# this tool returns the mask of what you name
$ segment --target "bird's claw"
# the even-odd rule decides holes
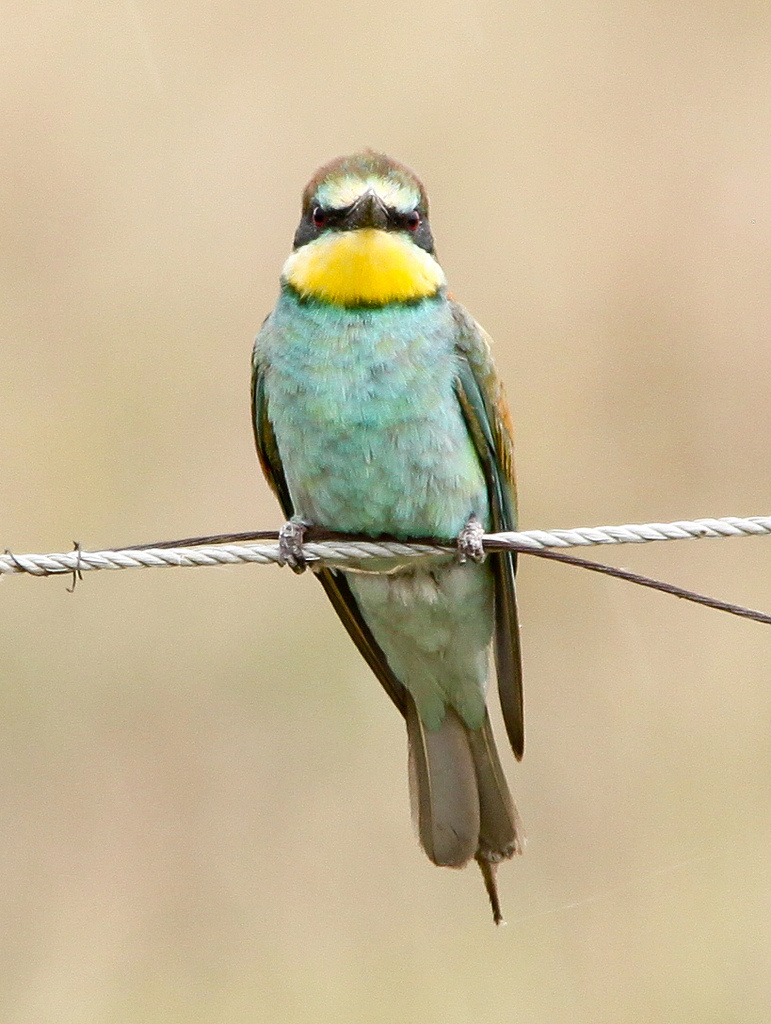
[[[459,533],[457,539],[458,562],[464,565],[469,558],[476,563],[482,563],[486,558],[482,540],[484,533],[484,529],[476,515],[472,513]]]
[[[304,538],[308,525],[298,518],[293,518],[285,523],[281,528],[278,536],[279,554],[278,565],[288,565],[295,573],[299,574],[305,571],[307,564],[303,551]]]

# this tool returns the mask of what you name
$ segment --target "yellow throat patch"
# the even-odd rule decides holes
[[[361,304],[378,305],[400,301],[412,301],[432,295],[446,283],[443,271],[432,256],[403,235],[374,228],[363,228],[355,230],[328,233],[292,252],[283,269],[283,278],[304,297],[312,297],[335,304],[349,306]]]

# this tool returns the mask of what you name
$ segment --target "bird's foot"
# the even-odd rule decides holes
[[[484,529],[476,515],[472,513],[459,533],[457,538],[458,562],[464,565],[469,558],[476,563],[483,563],[486,557],[482,541],[484,534]]]
[[[279,547],[279,565],[288,565],[294,572],[299,574],[305,571],[307,564],[303,552],[304,537],[309,524],[304,522],[298,517],[293,517],[283,525],[279,531],[278,541]]]

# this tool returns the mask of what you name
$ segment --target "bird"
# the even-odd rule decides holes
[[[516,557],[512,552],[483,553],[481,534],[516,529],[517,516],[511,419],[501,381],[493,363],[490,337],[451,295],[434,247],[426,190],[411,169],[381,153],[367,150],[335,159],[317,170],[303,191],[300,222],[281,274],[278,300],[257,334],[252,359],[252,419],[259,462],[287,520],[279,535],[282,560],[303,571],[302,541],[309,527],[376,538],[430,538],[458,544],[458,554],[372,572],[363,564],[343,568],[311,566],[349,635],[406,722],[410,803],[420,845],[434,865],[461,868],[474,858],[480,867],[496,925],[503,921],[496,874],[498,864],[523,851],[523,830],[497,751],[486,700],[491,647],[504,724],[515,758],[521,760],[524,744],[521,656],[515,585]]]

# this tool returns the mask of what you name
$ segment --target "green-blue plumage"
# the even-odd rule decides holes
[[[455,327],[450,306],[444,295],[411,304],[393,304],[377,309],[348,309],[313,301],[301,301],[286,287],[258,338],[258,356],[267,365],[266,398],[295,512],[319,526],[350,532],[454,538],[473,511],[485,523],[487,518],[487,496],[484,478],[455,395]]]

